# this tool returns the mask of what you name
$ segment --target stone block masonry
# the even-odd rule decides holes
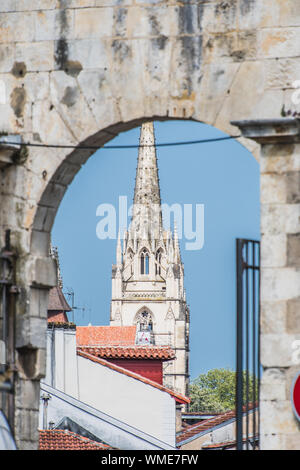
[[[298,121],[287,118],[288,126],[273,121],[300,111],[293,101],[294,82],[300,79],[300,7],[295,0],[273,0],[271,9],[269,0],[192,0],[188,2],[152,0],[1,0],[0,5],[0,134],[19,135],[24,142],[70,145],[86,144],[102,146],[117,134],[151,119],[192,119],[212,125],[231,135],[237,135],[238,129],[232,122],[245,120],[260,128],[261,140],[248,131],[239,139],[261,164],[262,294],[262,359],[264,368],[261,412],[262,448],[300,448],[299,427],[293,416],[289,401],[289,387],[299,365],[292,364],[290,357],[291,342],[299,336],[298,326],[300,289],[299,265],[300,199],[299,177],[300,167],[298,133]],[[56,281],[48,258],[50,233],[57,209],[67,188],[93,151],[78,149],[28,147],[19,159],[8,159],[2,146],[0,152],[0,221],[1,247],[5,229],[10,228],[12,248],[17,253],[16,282],[20,289],[15,305],[17,332],[16,354],[18,367],[15,395],[15,433],[17,444],[22,449],[37,448],[37,399],[28,392],[20,399],[24,384],[33,390],[44,372],[44,338],[46,334],[46,319],[43,310],[47,291]]]

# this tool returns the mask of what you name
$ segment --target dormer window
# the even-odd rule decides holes
[[[144,248],[141,253],[140,260],[141,266],[141,274],[144,275],[144,274],[147,275],[149,274],[149,256],[148,251]]]

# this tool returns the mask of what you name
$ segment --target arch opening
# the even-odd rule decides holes
[[[169,157],[163,148],[157,148],[160,181],[163,198],[171,209],[170,228],[172,230],[176,221],[179,250],[184,260],[184,274],[190,287],[187,291],[187,299],[191,294],[191,352],[196,345],[202,346],[185,361],[191,372],[192,379],[202,371],[216,367],[233,366],[234,348],[234,316],[232,312],[234,301],[233,268],[234,258],[233,247],[228,238],[220,251],[219,245],[223,235],[233,240],[233,231],[229,233],[226,218],[232,208],[244,205],[235,217],[234,229],[237,236],[245,235],[250,225],[242,227],[243,233],[239,232],[238,220],[253,219],[253,213],[249,212],[251,196],[246,203],[243,198],[251,184],[245,185],[241,176],[243,169],[243,159],[247,159],[247,168],[258,164],[237,142],[229,141],[237,147],[233,152],[226,150],[224,145],[215,144],[220,146],[216,158],[208,144],[198,147],[196,154],[191,151],[190,147],[169,150]],[[59,223],[62,229],[56,229],[56,245],[71,221],[78,217],[78,203],[83,204],[83,211],[88,211],[88,195],[85,196],[86,188],[94,186],[92,174],[106,174],[107,184],[103,183],[103,192],[92,200],[112,204],[116,209],[120,201],[112,193],[105,199],[105,193],[112,184],[118,189],[118,196],[125,195],[125,187],[131,181],[131,186],[127,194],[128,201],[132,199],[135,178],[137,149],[132,149],[126,159],[116,157],[117,151],[106,151],[101,164],[101,150],[82,169],[82,174],[74,164],[76,152],[70,154],[72,168],[75,173],[79,172],[78,181],[83,178],[81,183],[74,182],[77,191],[73,206],[68,195],[61,203],[62,193],[58,192],[56,202],[60,208]],[[93,260],[100,265],[105,256],[106,274],[102,271],[101,277],[93,268],[93,291],[109,292],[105,299],[108,307],[111,287],[108,266],[114,258],[117,234],[120,227],[116,227],[115,237],[102,241],[107,247],[107,258],[95,243],[86,242],[85,246],[93,247]],[[205,205],[205,241],[203,249],[186,249],[186,245],[192,241],[191,235],[195,234],[195,218],[189,226],[188,215],[196,216],[196,205]],[[167,266],[162,265],[163,250],[159,247],[153,254],[152,263],[146,252],[140,258],[138,268],[140,274],[149,274],[151,263],[154,274],[166,280],[168,275]],[[171,141],[170,135],[180,135],[178,129],[180,125],[193,126],[192,135],[199,131],[200,138],[205,131],[210,135],[224,135],[219,131],[202,123],[172,120],[160,122],[155,121],[156,126],[177,125],[177,130],[169,130],[165,138],[159,137],[157,141]],[[80,239],[83,235],[87,220],[81,212],[82,221],[72,225],[74,234],[73,249],[81,259],[82,272],[91,270],[85,249],[80,250]],[[218,347],[205,366],[203,362],[200,369],[197,357],[204,357],[213,335],[217,338]],[[93,317],[93,312],[82,317],[78,311],[77,320],[81,323],[103,324],[108,322],[109,316]],[[166,336],[171,346],[176,314],[167,318],[166,310],[163,317],[167,322]],[[55,185],[62,181],[64,165],[63,162],[50,184]],[[68,255],[63,254],[63,271],[74,256],[64,243]],[[78,298],[78,305],[83,306],[86,313],[90,307],[88,299],[80,294]],[[132,245],[132,260],[130,270],[130,281],[134,283],[134,239]],[[133,127],[130,142],[137,143],[138,127]],[[84,284],[83,275],[75,280],[76,290],[80,293],[80,284]],[[181,276],[181,270],[178,268],[168,273],[176,279]],[[152,326],[151,332],[154,336],[154,344],[159,345],[160,338],[155,338],[156,326]],[[178,247],[167,255],[174,260],[178,255]],[[100,241],[95,235],[95,224],[90,234],[99,245]],[[207,167],[207,176],[201,176],[201,164]],[[183,226],[179,226],[176,214],[183,217]],[[44,194],[38,210],[42,210],[46,198]],[[164,285],[161,289],[163,298],[168,295]],[[66,286],[73,283],[68,272]],[[95,203],[91,216],[95,218],[97,205]],[[205,202],[206,194],[209,194],[213,202]],[[35,223],[35,235],[42,234]],[[56,212],[52,206],[49,217],[54,216]],[[113,172],[114,178],[109,180],[109,171]],[[123,143],[126,132],[119,137]],[[118,321],[123,321],[122,315],[118,313]],[[230,353],[221,355],[222,348]],[[231,268],[230,283],[227,272]],[[235,195],[232,186],[236,187],[237,192]],[[257,192],[255,203],[259,204]],[[83,258],[79,251],[86,253]],[[254,172],[258,178],[258,168]],[[99,297],[91,302],[99,302]],[[255,222],[259,223],[259,214]],[[208,161],[217,158],[213,163]],[[201,269],[204,260],[205,268]],[[177,211],[176,203],[181,211]],[[165,195],[170,189],[170,195]],[[219,292],[215,292],[216,285]],[[179,315],[186,315],[182,311]],[[185,216],[187,221],[184,227]]]

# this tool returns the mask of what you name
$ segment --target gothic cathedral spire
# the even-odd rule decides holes
[[[139,150],[135,186],[133,212],[130,231],[137,239],[144,240],[159,240],[162,229],[162,224],[161,203],[159,182],[153,122],[147,122],[141,125]]]
[[[173,236],[171,230],[165,231],[162,222],[161,202],[153,122],[146,122],[141,127],[132,216],[129,229],[124,234],[123,251],[121,246],[120,233],[118,237],[116,252],[116,263],[112,268],[112,296],[110,325],[123,326],[136,325],[136,342],[140,345],[151,345],[155,347],[171,346],[175,350],[176,359],[165,364],[163,374],[164,385],[174,389],[183,394],[188,394],[189,360],[189,310],[185,300],[184,279],[184,270],[181,260],[178,236],[176,228]]]

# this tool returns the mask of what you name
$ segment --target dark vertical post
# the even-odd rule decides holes
[[[245,249],[245,254],[246,260],[244,265],[244,260],[242,260],[243,266],[245,269],[245,291],[246,289],[245,295],[246,299],[245,300],[245,313],[246,317],[245,322],[245,329],[246,353],[246,385],[245,383],[246,391],[245,398],[246,404],[245,402],[246,408],[246,450],[249,450],[249,243],[244,243]],[[244,393],[242,398],[244,399]]]
[[[243,339],[243,256],[242,252],[243,248],[243,240],[237,238],[236,243],[236,279],[237,285],[236,291],[237,295],[236,302],[237,313],[236,322],[236,436],[237,450],[243,450],[243,421],[242,423],[243,415]]]
[[[253,380],[252,388],[253,386],[252,395],[253,410],[252,445],[252,449],[255,450],[256,434],[256,411],[255,407],[256,403],[256,386],[257,352],[256,337],[257,333],[256,322],[256,304],[257,300],[256,287],[256,278],[257,280],[256,271],[256,247],[257,243],[253,242],[252,255],[252,290],[252,310],[253,308],[252,317],[253,340],[252,349],[252,360],[253,364],[252,368],[253,372],[252,376]]]
[[[2,379],[0,386],[2,394],[1,401],[1,406],[10,426],[12,433],[14,428],[14,397],[13,395],[14,383],[14,307],[12,301],[13,264],[10,242],[10,230],[5,230],[5,243],[0,252],[0,284],[1,290],[0,316],[2,323],[2,328],[1,341],[4,351],[3,364],[0,365],[0,374],[5,374],[7,371],[10,375],[10,380]]]
[[[258,264],[259,268],[258,273],[258,317],[257,321],[258,325],[257,327],[258,331],[257,360],[258,369],[257,370],[257,374],[258,390],[257,394],[258,404],[258,430],[257,434],[258,438],[258,450],[260,447],[260,374],[261,370],[260,353],[260,339],[261,329],[260,320],[261,322],[260,314],[261,316],[260,309],[260,288],[261,284],[260,267],[261,254],[260,249],[260,244],[258,244]]]
[[[260,242],[254,240],[236,239],[236,260],[237,304],[236,323],[237,321],[236,372],[236,434],[237,450],[243,450],[243,418],[245,421],[245,431],[246,449],[249,450],[249,444],[252,444],[251,448],[254,450],[259,446],[259,425],[260,427],[259,404],[260,370]],[[252,420],[252,427],[249,419],[250,413],[253,413]],[[250,435],[250,426],[252,429],[252,435]]]

